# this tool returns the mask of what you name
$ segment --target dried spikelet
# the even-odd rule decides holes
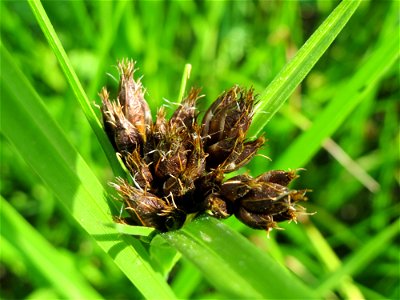
[[[133,61],[122,61],[117,65],[120,73],[120,81],[118,95],[118,100],[126,118],[131,124],[135,126],[145,142],[146,139],[146,134],[152,123],[151,113],[148,105],[144,97],[144,90],[140,80],[134,80],[133,75],[135,70]]]
[[[122,107],[118,100],[112,103],[109,99],[109,95],[106,89],[104,87],[100,94],[101,99],[103,104],[102,109],[103,121],[106,132],[113,146],[116,151],[122,154],[128,153],[132,151],[142,143],[142,139],[136,127],[130,122],[128,120],[123,112]]]
[[[163,231],[171,230],[179,228],[182,226],[185,220],[185,216],[184,212],[162,199],[153,194],[134,188],[124,180],[118,177],[117,182],[113,184],[113,185],[123,198],[127,211],[133,219],[136,224],[156,228]]]

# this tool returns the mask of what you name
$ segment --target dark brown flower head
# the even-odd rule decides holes
[[[142,158],[139,149],[136,149],[131,152],[131,154],[126,156],[125,160],[125,164],[128,169],[132,175],[132,179],[134,183],[137,188],[146,190],[149,186],[150,187],[153,180],[153,176],[150,170],[150,166],[146,164],[146,162]]]
[[[292,171],[269,171],[255,178],[248,175],[239,175],[228,180],[224,179],[225,174],[239,169],[247,164],[254,156],[266,140],[262,137],[252,140],[247,140],[246,135],[252,120],[256,99],[253,88],[247,90],[236,86],[221,94],[213,103],[199,123],[196,104],[200,94],[200,89],[192,89],[168,120],[164,108],[159,109],[153,124],[149,107],[144,98],[144,90],[139,80],[133,80],[134,64],[130,61],[121,61],[118,66],[120,74],[120,81],[117,99],[110,102],[108,93],[104,88],[100,94],[103,103],[102,112],[105,131],[130,174],[130,183],[120,178],[113,185],[122,197],[126,210],[130,216],[127,221],[139,225],[154,227],[162,231],[177,229],[182,226],[188,214],[206,212],[217,218],[225,218],[234,215],[241,221],[252,228],[270,230],[278,227],[276,222],[296,220],[298,213],[305,210],[296,203],[306,200],[306,190],[292,190],[288,188],[289,183],[298,176]]]
[[[248,226],[255,229],[263,229],[269,231],[275,228],[279,228],[276,221],[275,222],[273,218],[271,215],[267,214],[262,214],[252,213],[248,211],[242,207],[239,206],[235,212],[235,216],[242,222]]]
[[[233,202],[245,196],[251,189],[252,188],[250,184],[253,179],[251,176],[247,175],[238,175],[228,180],[221,185],[220,194],[223,198],[229,201]]]
[[[235,85],[233,88],[219,96],[206,113],[202,122],[203,127],[202,132],[202,136],[204,140],[204,146],[205,150],[209,155],[207,159],[207,166],[210,168],[215,168],[219,166],[222,168],[226,168],[226,172],[230,172],[237,169],[242,165],[239,156],[243,153],[243,149],[246,148],[246,154],[242,159],[250,160],[257,150],[257,145],[263,144],[263,140],[259,140],[258,142],[251,145],[244,146],[246,133],[250,125],[252,119],[255,100],[253,88],[247,91],[242,89]]]
[[[227,202],[216,194],[210,194],[209,196],[208,194],[206,201],[209,214],[217,218],[225,218],[229,217],[232,213],[233,208],[231,207],[232,203]]]
[[[186,218],[185,213],[177,208],[172,204],[167,201],[159,198],[155,195],[142,189],[135,188],[123,179],[119,178],[113,185],[123,198],[125,204],[126,210],[130,215],[135,223],[144,226],[158,228],[159,230],[166,231],[180,228],[183,224]]]
[[[246,91],[235,85],[233,88],[221,94],[214,102],[207,111],[203,119],[203,129],[202,134],[205,138],[205,147],[208,147],[223,140],[229,139],[234,139],[238,137],[240,131],[246,133],[250,125],[253,112],[254,101],[255,102],[253,89]]]
[[[234,202],[236,208],[235,212],[236,217],[249,226],[258,229],[271,229],[277,227],[276,222],[287,220],[296,220],[297,212],[302,211],[302,207],[298,206],[297,202],[306,200],[306,190],[290,190],[287,186],[297,175],[292,171],[287,172],[280,170],[274,170],[263,174],[254,179],[247,175],[241,175],[234,177],[222,184],[220,194],[229,201]]]
[[[298,177],[300,177],[293,171],[274,170],[262,174],[257,177],[256,180],[258,182],[266,182],[275,183],[279,184],[283,186],[288,186],[290,182]]]
[[[199,93],[200,95],[200,89],[192,88],[187,96],[178,107],[173,114],[169,122],[174,126],[183,130],[187,130],[189,132],[193,133],[194,131],[193,126],[197,125],[196,120],[198,114],[196,108],[196,101],[200,98]]]

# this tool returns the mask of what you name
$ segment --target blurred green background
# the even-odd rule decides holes
[[[188,86],[201,87],[206,97],[200,103],[201,111],[223,91],[236,84],[248,87],[253,85],[258,93],[262,91],[323,21],[340,1],[144,1],[140,2],[116,1],[44,1],[43,5],[90,100],[99,104],[98,92],[104,84],[114,91],[117,87],[116,60],[128,57],[137,61],[137,76],[141,76],[153,114],[162,105],[177,100],[184,64],[191,63],[192,69]],[[353,259],[358,266],[349,272],[357,288],[368,298],[399,298],[399,236],[363,260],[363,251],[359,250],[398,218],[400,210],[399,198],[399,64],[398,60],[388,67],[384,75],[370,85],[356,106],[331,137],[322,144],[320,150],[301,167],[306,169],[292,186],[312,188],[307,205],[308,211],[318,213],[295,224],[282,224],[286,231],[274,231],[268,240],[264,232],[249,229],[232,218],[225,222],[241,232],[264,251],[268,251],[311,286],[331,271],[329,255],[321,256],[313,250],[311,237],[320,238],[306,227],[311,221],[342,263]],[[322,113],[332,98],[350,83],[378,46],[399,33],[399,1],[364,1],[342,32],[281,110],[266,127],[264,135],[269,141],[261,152],[271,158],[272,162],[259,156],[247,168],[251,174],[257,175],[270,169],[302,132],[301,127],[305,127]],[[141,296],[113,262],[57,203],[53,195],[1,134],[1,195],[48,241],[59,251],[105,299],[137,298]],[[1,40],[43,100],[47,109],[104,184],[113,179],[111,169],[66,80],[27,3],[20,1],[1,1]],[[1,298],[6,299],[22,298],[47,299],[55,296],[50,284],[30,271],[30,265],[2,238],[0,270]],[[192,298],[212,297],[213,290],[196,269],[186,261],[180,261],[170,275],[170,283],[181,270],[188,270],[195,283],[187,294]],[[332,299],[344,297],[341,293],[333,292],[327,297]],[[297,156],[307,155],[307,146],[300,150]]]

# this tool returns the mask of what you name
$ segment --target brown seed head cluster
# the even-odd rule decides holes
[[[250,161],[265,141],[262,136],[250,142],[245,137],[252,120],[255,98],[253,89],[245,89],[235,86],[220,95],[207,110],[201,122],[198,122],[198,112],[195,105],[200,96],[200,90],[192,88],[188,95],[177,108],[169,120],[163,107],[158,111],[154,123],[148,105],[144,97],[144,90],[140,80],[134,80],[134,63],[130,61],[121,61],[118,66],[120,74],[120,81],[117,99],[112,102],[105,87],[101,92],[103,121],[105,130],[115,150],[120,156],[131,176],[130,181],[118,178],[113,185],[122,197],[126,209],[130,216],[129,223],[157,228],[162,231],[166,231],[180,228],[189,214],[206,212],[217,218],[227,218],[233,214],[241,221],[252,228],[270,230],[277,227],[277,222],[288,220],[295,220],[298,213],[305,210],[296,203],[306,200],[306,190],[290,190],[287,185],[298,176],[292,171],[270,171],[255,178],[248,175],[239,175],[224,181],[224,175],[240,168]]]

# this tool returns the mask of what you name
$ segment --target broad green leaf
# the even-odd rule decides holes
[[[200,269],[206,279],[217,289],[232,298],[241,299],[315,299],[319,297],[298,279],[267,254],[262,252],[241,235],[216,219],[208,216],[203,216],[196,219],[179,230],[162,234],[165,239],[174,247],[178,249],[182,254]]]
[[[263,92],[260,96],[260,103],[255,114],[250,130],[251,136],[257,136],[280,108],[313,67],[335,39],[344,27],[359,5],[361,1],[357,0],[343,0],[300,49],[292,60],[288,63],[285,66],[275,78]]]
[[[149,262],[149,256],[142,244],[137,240],[128,236],[122,236],[114,229],[107,225],[112,221],[112,215],[107,204],[107,193],[90,168],[66,138],[64,134],[49,114],[38,96],[22,73],[13,62],[12,58],[5,48],[1,44],[1,98],[7,101],[2,101],[1,118],[1,130],[4,135],[14,147],[16,151],[41,178],[48,187],[57,197],[60,205],[64,205],[82,227],[94,238],[101,248],[111,256],[117,265],[126,275],[146,298],[155,299],[172,299],[176,297],[160,274],[155,272]]]
[[[47,241],[24,219],[17,212],[3,197],[0,197],[1,208],[0,212],[1,226],[1,235],[19,252],[19,256],[29,268],[30,276],[40,276],[46,279],[57,291],[59,295],[69,299],[101,299],[102,297],[89,285],[78,271],[73,264],[69,264],[64,261],[65,258]]]

